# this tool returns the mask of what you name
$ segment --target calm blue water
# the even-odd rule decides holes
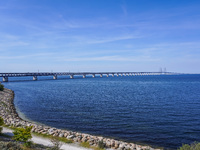
[[[14,82],[4,83],[5,87],[9,88],[15,91],[15,105],[28,119],[45,124],[50,126],[93,134],[106,136],[133,142],[139,142],[169,148],[176,148],[182,145],[182,143],[191,143],[195,141],[200,141],[200,75],[179,75],[175,76],[142,76],[98,78],[85,78],[52,80],[51,77],[40,77],[38,81],[15,81],[17,80],[32,80],[32,77],[26,78],[8,78]]]

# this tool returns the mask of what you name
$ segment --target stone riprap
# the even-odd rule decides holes
[[[4,91],[0,91],[0,116],[4,119],[4,123],[8,126],[19,127],[32,126],[32,132],[34,132],[42,134],[46,134],[59,137],[62,137],[73,140],[75,142],[80,142],[78,143],[84,142],[88,142],[92,146],[98,146],[98,145],[100,141],[104,143],[106,147],[106,148],[110,148],[120,150],[157,150],[148,146],[144,146],[132,143],[129,143],[113,139],[97,136],[95,136],[83,133],[69,131],[67,130],[63,130],[47,126],[41,125],[31,122],[21,119],[18,115],[14,106],[13,99],[14,101],[14,93],[12,90],[6,89]]]

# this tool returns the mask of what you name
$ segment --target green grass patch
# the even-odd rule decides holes
[[[82,142],[81,144],[80,142],[80,146],[84,147],[85,148],[90,148],[96,150],[106,150],[103,148],[92,146],[90,146],[89,142]]]
[[[65,143],[73,143],[73,141],[69,139],[62,137],[58,137],[59,140]]]
[[[33,131],[33,135],[39,136],[44,138],[48,138],[52,139],[54,137],[51,135],[46,134],[42,134],[34,132]],[[72,143],[74,142],[70,139],[69,139],[62,137],[57,137],[58,140],[64,142],[65,143],[69,143],[67,144]]]
[[[84,142],[80,143],[80,146],[87,148],[91,148],[89,142]]]
[[[5,124],[2,125],[2,126],[13,130],[17,128],[13,126],[9,126]]]
[[[182,147],[181,147],[177,150],[200,150],[200,143],[199,142],[195,142],[189,145],[190,144],[183,144]]]
[[[105,148],[101,149],[103,148],[95,147],[91,147],[92,149],[97,150],[105,150]]]
[[[31,133],[34,135],[39,136],[45,138],[52,138],[53,136],[46,134],[42,134],[34,132]]]

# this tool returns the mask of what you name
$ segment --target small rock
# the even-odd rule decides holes
[[[59,135],[59,137],[64,137],[64,133],[61,132]]]
[[[74,135],[69,135],[68,134],[67,139],[71,139],[75,137]]]
[[[122,150],[126,147],[125,146],[122,142],[119,146],[119,149]]]

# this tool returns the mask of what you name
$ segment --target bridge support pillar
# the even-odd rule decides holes
[[[95,74],[92,74],[92,77],[95,78]]]
[[[70,79],[73,79],[74,77],[74,75],[70,75]]]
[[[109,74],[105,75],[108,77],[109,77]]]
[[[54,75],[53,78],[55,81],[57,79],[57,75]]]
[[[100,73],[100,77],[103,77],[102,73],[101,75]]]
[[[36,81],[37,80],[37,76],[33,76],[33,80]]]
[[[83,75],[83,78],[86,78],[86,75]]]
[[[8,82],[8,77],[3,77],[3,82]]]
[[[112,77],[114,77],[114,74],[112,74]]]
[[[117,74],[117,77],[119,77],[119,74]]]

